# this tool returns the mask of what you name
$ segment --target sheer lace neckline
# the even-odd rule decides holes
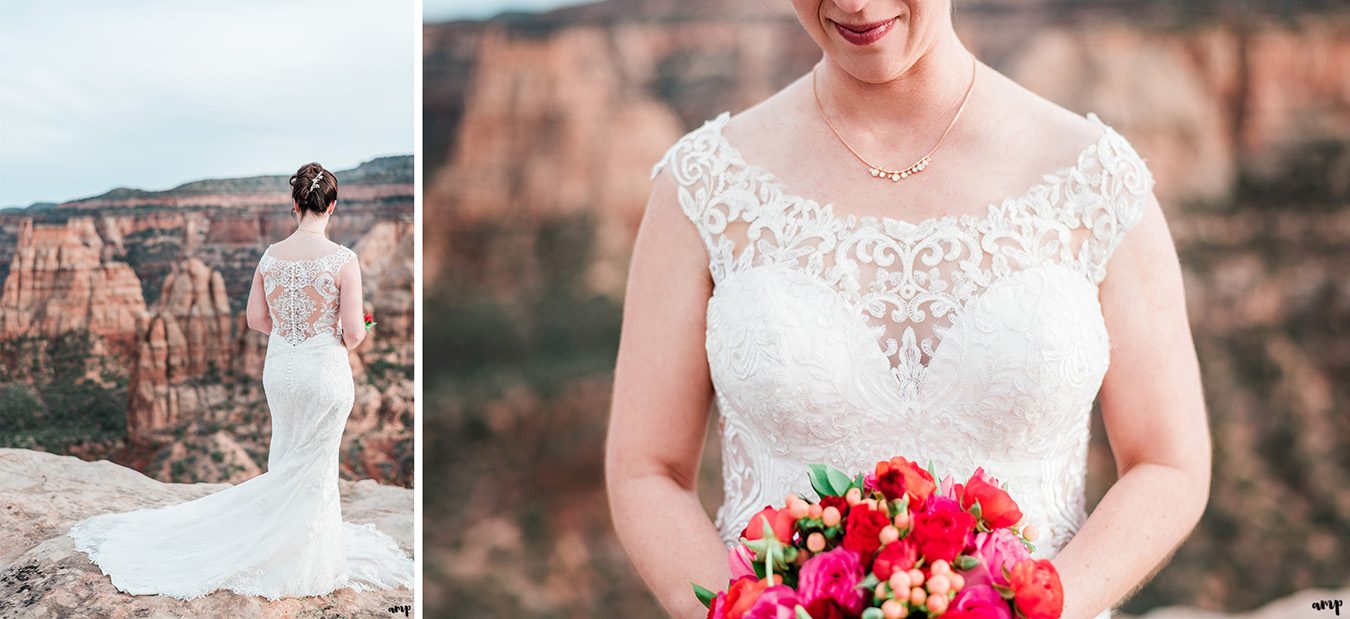
[[[971,229],[979,228],[980,224],[1003,216],[1013,209],[1023,209],[1035,203],[1038,197],[1054,192],[1066,183],[1085,176],[1098,152],[1115,131],[1094,112],[1087,113],[1085,117],[1103,130],[1097,139],[1080,150],[1074,163],[1062,166],[1045,173],[1024,191],[989,203],[981,209],[969,213],[936,215],[914,220],[884,215],[835,214],[835,201],[820,201],[795,192],[776,174],[764,167],[748,161],[724,134],[723,129],[732,116],[725,110],[709,123],[715,138],[714,150],[721,150],[726,161],[741,169],[788,202],[798,202],[813,206],[826,219],[850,229],[861,228],[896,235],[924,235],[936,229],[954,226]]]
[[[339,245],[331,252],[313,258],[297,259],[279,258],[271,254],[271,250],[275,245],[270,245],[264,252],[262,258],[268,259],[279,262],[290,263],[298,263],[302,264],[309,263],[319,263],[339,256],[350,250],[345,246]]]

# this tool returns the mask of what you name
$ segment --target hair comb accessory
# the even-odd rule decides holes
[[[317,174],[313,180],[310,189],[312,191],[318,188],[321,178],[322,180],[323,172],[321,169]]]

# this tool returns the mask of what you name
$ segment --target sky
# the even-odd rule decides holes
[[[338,171],[378,156],[413,153],[414,81],[418,28],[413,0],[232,0],[228,2],[144,0],[132,3],[97,0],[63,0],[59,2],[6,3],[0,18],[0,133],[0,208],[92,196],[120,186],[157,190],[197,179],[287,173],[312,160]]]
[[[505,11],[523,11],[540,12],[563,6],[589,3],[595,0],[423,0],[424,19],[429,22],[447,21],[461,19],[484,19]]]

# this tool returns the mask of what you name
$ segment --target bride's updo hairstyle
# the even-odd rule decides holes
[[[336,201],[338,194],[338,184],[335,176],[318,163],[308,163],[301,167],[290,179],[290,184],[292,188],[292,196],[302,215],[307,211],[319,215],[326,213],[331,205]]]

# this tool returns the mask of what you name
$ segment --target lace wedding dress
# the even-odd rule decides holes
[[[139,595],[157,594],[187,600],[221,589],[273,599],[327,594],[341,588],[368,590],[413,586],[413,563],[391,538],[370,524],[358,525],[342,521],[339,502],[338,467],[341,435],[354,401],[353,378],[338,316],[338,271],[356,254],[344,247],[331,254],[312,260],[281,260],[265,252],[259,263],[273,326],[267,349],[262,381],[273,422],[267,473],[197,500],[161,508],[96,516],[75,524],[69,532],[77,549],[88,554],[120,591]]]
[[[964,481],[979,466],[1005,482],[1029,520],[1043,530],[1035,557],[1054,557],[1086,519],[1084,489],[1091,409],[1108,367],[1110,344],[1097,293],[1110,255],[1140,217],[1154,181],[1144,161],[1123,136],[1092,112],[1086,117],[1101,128],[1100,138],[1083,149],[1074,164],[1047,174],[1023,194],[988,205],[983,212],[913,221],[841,214],[833,206],[791,193],[782,181],[743,158],[721,133],[730,116],[726,112],[681,138],[652,170],[654,177],[667,166],[678,187],[679,205],[703,239],[715,288],[707,307],[706,348],[720,419],[725,497],[715,521],[722,538],[731,545],[754,513],[792,492],[815,498],[804,470],[811,462],[862,472],[881,460],[900,454]]]

